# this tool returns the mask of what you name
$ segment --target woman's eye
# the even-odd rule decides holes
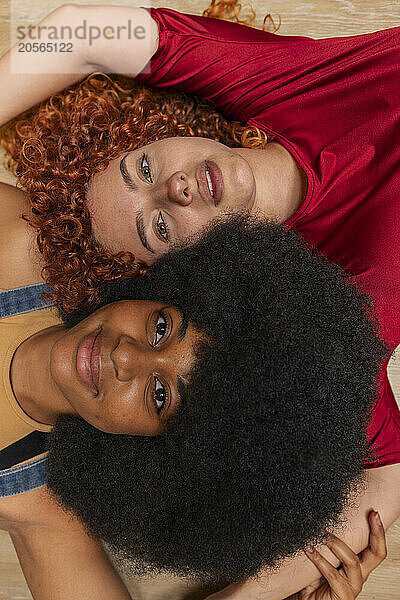
[[[167,400],[167,391],[158,378],[154,376],[154,390],[153,395],[156,408],[158,413],[163,412],[161,411],[165,408],[165,404]]]
[[[165,242],[168,242],[169,238],[168,233],[168,229],[167,225],[164,220],[161,212],[160,211],[157,220],[157,230],[158,234],[162,237]]]
[[[156,345],[162,340],[165,335],[167,331],[167,321],[163,313],[161,312],[160,311],[158,318],[155,323],[155,334],[156,332],[154,344]]]
[[[140,165],[141,170],[143,174],[149,182],[149,183],[153,183],[151,176],[151,171],[147,161],[146,154],[143,154],[142,157]]]

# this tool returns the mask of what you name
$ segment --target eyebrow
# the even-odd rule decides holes
[[[142,211],[138,211],[136,217],[136,225],[138,236],[142,244],[147,250],[153,254],[155,254],[154,250],[149,243],[147,236],[146,237],[143,215]],[[127,153],[120,162],[120,171],[124,182],[128,189],[132,191],[137,191],[138,189],[136,185],[133,181],[127,169],[126,164],[126,159],[128,155]]]
[[[129,189],[133,191],[137,191],[137,189],[138,189],[136,185],[133,181],[127,169],[126,164],[126,159],[128,155],[127,153],[122,159],[120,162],[120,171],[124,182]]]
[[[154,250],[150,245],[147,238],[145,231],[145,229],[142,211],[138,211],[136,217],[136,222],[137,232],[142,244],[147,250],[153,254],[156,254]]]
[[[186,314],[183,314],[181,322],[179,327],[178,334],[178,339],[179,343],[181,343],[185,337],[187,330],[189,322],[189,319]]]

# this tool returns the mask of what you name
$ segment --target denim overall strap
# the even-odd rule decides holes
[[[42,298],[42,294],[50,289],[46,284],[34,284],[31,285],[0,292],[0,318],[17,315],[37,310],[45,309],[54,305],[54,303]]]
[[[47,484],[47,457],[41,457],[24,464],[0,471],[0,497],[12,496],[32,490]]]
[[[47,483],[47,457],[39,457],[23,464],[0,470],[0,497],[10,496],[26,492],[42,486]],[[55,304],[42,298],[43,292],[51,290],[46,284],[35,284],[0,292],[0,318],[8,317],[26,313],[51,307]],[[45,435],[40,432],[34,432],[21,440],[18,444],[22,445],[26,439],[26,450],[31,452],[30,456],[32,456],[33,447],[31,438],[35,437],[34,441],[42,443],[41,441]],[[36,451],[40,454],[40,450],[45,451],[37,446]],[[23,458],[22,454],[17,461],[20,462]],[[41,438],[39,441],[35,438]]]

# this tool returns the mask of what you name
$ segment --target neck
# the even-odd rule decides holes
[[[248,162],[252,169],[255,181],[255,195],[251,213],[258,214],[280,223],[292,216],[301,205],[305,197],[307,188],[307,179],[305,174],[291,155],[282,145],[276,142],[271,142],[263,149],[235,148]]]
[[[10,369],[10,378],[14,394],[19,404],[26,414],[38,422],[51,425],[55,423],[59,415],[71,412],[71,407],[63,396],[51,377],[50,364],[51,352],[55,343],[64,332],[66,327],[60,326],[53,326],[40,331],[26,340],[18,347],[13,356]]]

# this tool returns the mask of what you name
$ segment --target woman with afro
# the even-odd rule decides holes
[[[140,278],[125,279],[102,288],[98,305],[64,314],[64,324],[44,329],[20,344],[13,357],[10,370],[14,394],[28,416],[53,425],[49,445],[49,486],[61,506],[74,512],[72,517],[64,516],[77,549],[67,556],[71,541],[64,541],[48,558],[47,519],[63,523],[62,512],[42,488],[0,499],[0,513],[11,534],[35,598],[52,598],[54,593],[95,593],[104,582],[111,586],[116,598],[125,598],[121,584],[96,546],[92,559],[85,557],[91,543],[82,535],[76,540],[77,515],[96,539],[100,539],[133,564],[136,573],[164,570],[215,585],[240,581],[279,566],[285,557],[297,555],[307,544],[323,542],[327,532],[345,522],[344,512],[363,502],[363,486],[375,482],[375,449],[368,439],[367,430],[377,393],[377,376],[387,350],[379,336],[371,299],[349,283],[342,270],[306,247],[296,233],[246,216],[234,216],[213,226],[190,245],[168,251]],[[85,579],[85,570],[77,580],[60,582],[56,561],[63,555],[68,568],[82,560],[101,569],[96,587]],[[39,536],[42,560],[37,559],[38,539],[32,542],[30,528]],[[380,489],[373,499],[384,507]],[[90,345],[87,371],[85,356]]]
[[[30,55],[24,55],[26,74],[10,73],[9,60],[19,59],[15,51],[5,57],[0,68],[8,83],[1,90],[1,119],[3,123],[30,106],[95,71],[118,72],[136,78],[132,81],[96,76],[53,96],[25,119],[16,121],[4,132],[3,143],[11,155],[13,168],[27,194],[18,198],[33,210],[29,220],[37,227],[40,255],[27,262],[27,248],[32,256],[32,234],[26,233],[15,257],[14,286],[41,281],[41,267],[54,295],[69,313],[83,301],[92,306],[98,300],[101,281],[142,273],[168,247],[206,224],[214,217],[240,208],[259,213],[301,233],[303,237],[346,271],[351,281],[373,297],[381,334],[392,351],[399,342],[399,257],[398,250],[397,146],[393,143],[398,133],[397,29],[357,37],[321,40],[279,36],[217,19],[181,14],[167,9],[67,6],[53,12],[43,23],[47,27],[89,19],[93,26],[116,25],[131,19],[149,35],[130,41],[129,51],[121,52],[121,42],[115,39],[107,45],[79,43],[65,60],[55,53],[34,59],[46,65],[43,74],[31,74]],[[377,450],[382,489],[394,481],[400,454],[399,415],[383,363],[379,394],[368,433]],[[357,524],[359,550],[366,544],[367,524],[361,509]],[[397,516],[399,497],[387,499],[394,514],[384,520],[387,525]],[[208,16],[222,16],[223,7],[212,4]]]

